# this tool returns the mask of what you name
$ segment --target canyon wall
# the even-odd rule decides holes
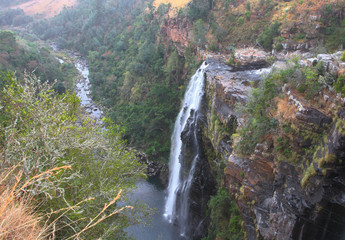
[[[312,161],[303,163],[296,157],[295,162],[279,160],[277,150],[272,139],[266,139],[256,146],[254,153],[249,156],[238,155],[233,149],[234,134],[237,127],[241,125],[243,120],[237,111],[236,103],[246,101],[248,90],[262,79],[261,75],[270,69],[238,71],[217,60],[208,60],[209,66],[206,72],[206,91],[203,109],[205,117],[202,126],[203,142],[213,176],[219,180],[220,185],[228,189],[232,199],[236,202],[241,212],[247,239],[341,239],[345,238],[345,232],[342,227],[345,221],[345,176],[344,172],[345,144],[344,126],[345,114],[343,99],[338,95],[329,96],[324,93],[321,101],[308,101],[295,92],[284,89],[282,94],[277,101],[278,108],[284,106],[284,110],[278,110],[277,121],[291,121],[298,130],[293,133],[294,147],[313,150],[305,156],[313,155]],[[316,148],[308,138],[297,133],[322,135]],[[340,59],[335,55],[324,55],[315,59]],[[327,64],[329,70],[333,68],[339,68],[339,64],[332,61]],[[307,167],[312,172],[311,176],[306,177]],[[333,114],[336,107],[338,108],[336,115]],[[301,63],[310,61],[304,60]]]

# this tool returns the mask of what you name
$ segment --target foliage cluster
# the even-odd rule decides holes
[[[212,4],[213,0],[192,0],[190,4],[189,3],[186,10],[187,12],[187,17],[193,22],[200,19],[205,20],[207,20],[207,18],[212,7]]]
[[[244,231],[242,225],[242,220],[239,209],[235,203],[231,200],[229,192],[226,189],[220,188],[215,196],[212,196],[209,202],[209,213],[211,218],[211,222],[208,236],[202,240],[212,240],[216,239],[231,240],[239,240],[244,239]]]
[[[27,15],[25,15],[24,11],[21,9],[7,9],[1,10],[0,8],[0,26],[19,26],[26,25],[34,20],[33,19],[33,18]]]
[[[33,73],[37,76],[45,81],[52,82],[57,79],[56,88],[60,93],[64,92],[66,88],[72,88],[73,82],[73,77],[71,77],[77,73],[72,63],[65,62],[67,63],[60,64],[57,59],[53,56],[47,48],[40,47],[33,42],[26,42],[25,40],[18,38],[12,31],[0,31],[0,71],[5,71],[16,72],[17,75],[22,78],[24,76],[24,72]]]
[[[274,99],[280,91],[280,89],[277,83],[277,79],[279,81],[280,76],[272,75],[261,82],[260,86],[258,88],[254,88],[251,92],[251,94],[247,102],[244,107],[238,109],[246,116],[246,120],[244,125],[240,128],[238,132],[241,138],[236,147],[237,151],[243,154],[249,154],[253,152],[256,144],[262,141],[264,137],[270,134],[274,131],[277,126],[277,120],[273,117],[271,113],[272,111],[271,107],[274,106]]]
[[[185,82],[188,78],[186,69],[195,69],[194,55],[194,47],[187,48],[185,56],[181,57],[173,47],[163,45],[159,31],[161,22],[169,9],[169,5],[160,5],[157,10],[149,3],[142,1],[120,1],[116,3],[108,1],[93,1],[81,2],[78,8],[66,9],[55,18],[50,21],[44,20],[33,25],[34,31],[44,39],[54,39],[62,47],[75,49],[87,57],[89,62],[90,76],[94,99],[98,101],[109,110],[109,117],[117,123],[122,123],[125,129],[125,137],[129,143],[146,151],[152,160],[162,160],[167,161],[170,145],[170,136],[183,92]],[[147,11],[143,12],[144,7]]]
[[[344,74],[341,74],[337,79],[334,85],[335,89],[337,92],[342,94],[342,98],[343,97],[345,96],[345,78]]]
[[[280,23],[276,21],[269,26],[265,27],[264,31],[258,36],[258,41],[265,49],[269,51],[272,50],[272,47],[274,40],[275,37],[279,36],[280,32],[279,29]]]
[[[11,186],[16,179],[21,183],[20,191],[31,196],[38,204],[37,210],[44,216],[49,216],[47,221],[55,224],[55,236],[59,238],[65,238],[73,235],[88,227],[93,218],[105,208],[104,203],[111,202],[121,189],[126,194],[143,175],[142,167],[136,159],[134,152],[128,150],[125,143],[122,139],[123,132],[119,126],[113,125],[109,121],[106,129],[102,129],[86,116],[79,106],[80,101],[75,94],[69,93],[59,95],[54,92],[51,84],[42,82],[33,76],[26,75],[22,81],[17,80],[12,74],[1,74],[2,84],[0,99],[0,118],[1,126],[0,144],[1,172],[15,166],[14,177],[5,184]],[[134,219],[129,212],[123,212],[106,219],[105,215],[119,210],[119,206],[111,203],[104,214],[105,219],[102,223],[79,235],[85,239],[108,238],[124,239],[127,235],[122,230]],[[58,169],[56,173],[52,175],[52,169]],[[31,181],[39,176],[38,181]],[[23,184],[28,182],[33,184]]]

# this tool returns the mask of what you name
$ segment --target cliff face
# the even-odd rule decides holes
[[[232,135],[243,121],[235,107],[237,102],[246,101],[247,92],[250,88],[250,82],[255,85],[261,79],[260,74],[269,70],[253,70],[237,71],[226,65],[216,61],[208,60],[209,66],[206,72],[206,92],[204,110],[205,119],[202,126],[204,148],[211,148],[208,157],[213,175],[222,177],[222,183],[229,191],[232,198],[239,206],[244,222],[244,226],[248,239],[341,239],[345,238],[345,233],[342,227],[345,221],[345,136],[344,131],[345,111],[341,97],[324,92],[322,101],[306,100],[296,92],[285,88],[277,103],[278,109],[275,116],[279,122],[289,122],[294,125],[295,131],[290,133],[292,141],[290,148],[309,150],[303,157],[310,160],[300,163],[297,157],[292,161],[280,160],[276,144],[272,139],[268,139],[257,145],[253,154],[247,157],[239,156],[232,148],[233,144]],[[330,61],[326,65],[329,72],[333,69],[339,70],[341,64]],[[338,58],[334,55],[318,56],[318,60]],[[217,169],[225,162],[224,177]],[[311,141],[306,135],[315,135],[318,140]],[[301,62],[313,62],[309,59]],[[337,105],[339,110],[334,110]]]
[[[186,19],[182,19],[171,17],[167,15],[162,24],[160,31],[164,41],[163,41],[165,45],[169,45],[169,42],[172,42],[178,51],[182,56],[186,48],[190,42],[192,38],[191,33],[191,23]]]

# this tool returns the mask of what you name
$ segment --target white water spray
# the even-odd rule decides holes
[[[188,185],[190,185],[190,181],[186,182],[187,183],[181,181],[181,167],[180,158],[181,154],[182,146],[181,134],[185,127],[188,119],[192,116],[193,112],[198,111],[204,91],[204,73],[207,66],[207,62],[204,62],[193,76],[191,79],[184,97],[183,103],[180,111],[176,120],[173,133],[171,139],[170,166],[170,175],[169,180],[168,193],[166,202],[165,207],[165,212],[164,216],[168,219],[169,222],[173,222],[175,217],[176,209],[177,194],[180,188],[184,188]]]

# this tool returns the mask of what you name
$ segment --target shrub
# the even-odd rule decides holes
[[[210,223],[209,233],[207,237],[202,240],[222,239],[223,240],[237,240],[244,239],[244,231],[242,227],[242,221],[239,209],[235,203],[231,200],[229,192],[225,189],[220,188],[216,195],[211,197],[208,205],[211,219],[211,225]]]
[[[307,87],[307,85],[302,83],[303,84],[300,84],[296,87],[298,88],[296,88],[299,93],[304,93],[306,91]]]
[[[274,22],[273,24],[268,27],[265,28],[263,32],[259,35],[257,40],[265,49],[270,51],[272,50],[273,40],[274,38],[278,36],[280,32],[279,31],[280,23],[278,22]]]
[[[250,19],[250,11],[247,10],[245,13],[246,19],[248,22]]]
[[[212,1],[208,0],[193,0],[189,5],[188,3],[187,13],[187,17],[192,21],[196,21],[194,20],[201,19],[206,20],[207,17],[210,9],[211,9],[212,5]]]
[[[212,41],[209,46],[208,49],[211,51],[215,52],[219,50],[218,45],[216,42]]]
[[[340,75],[337,80],[334,84],[334,87],[337,93],[345,94],[345,77],[344,75]]]
[[[103,129],[86,116],[80,108],[80,101],[75,94],[69,93],[58,95],[53,90],[52,84],[43,83],[33,76],[27,76],[20,82],[14,77],[10,75],[1,79],[4,83],[0,96],[0,143],[1,173],[7,168],[15,166],[21,171],[20,176],[12,179],[18,179],[18,183],[29,183],[20,188],[21,192],[29,192],[39,204],[40,213],[58,212],[62,208],[69,208],[79,202],[81,203],[75,211],[70,211],[61,217],[54,215],[49,219],[49,223],[53,222],[65,228],[59,228],[59,236],[70,236],[88,226],[91,219],[104,209],[104,202],[111,202],[122,188],[125,193],[131,189],[142,174],[142,167],[136,160],[134,152],[128,150],[122,138],[123,133],[120,127],[112,124],[108,121],[103,121],[108,125]],[[97,238],[107,232],[117,239],[121,239],[125,234],[122,230],[129,221],[128,216],[124,214],[114,216],[87,233]],[[115,212],[120,209],[112,203],[106,212]],[[91,196],[95,200],[85,203]],[[31,181],[36,179],[40,181]]]
[[[227,32],[225,29],[220,26],[219,25],[215,31],[215,35],[218,41],[219,42],[223,41],[226,36]]]
[[[344,51],[340,59],[341,61],[345,62],[345,51]]]
[[[302,70],[305,76],[306,80],[306,82],[305,83],[307,87],[306,92],[306,98],[309,99],[310,99],[317,94],[320,89],[320,85],[318,81],[318,76],[316,70],[311,68],[306,68]]]
[[[230,66],[234,66],[235,65],[234,54],[235,53],[232,53],[229,58],[225,63]]]
[[[241,25],[244,23],[243,17],[242,16],[238,18],[237,21],[238,24]]]
[[[205,27],[204,28],[204,23],[201,18],[195,22],[193,30],[194,41],[196,42],[198,46],[203,47],[204,47],[206,40],[206,36],[205,38],[207,31]]]
[[[239,111],[246,116],[246,121],[238,131],[241,137],[239,142],[235,146],[237,151],[242,154],[248,155],[252,153],[255,147],[262,139],[265,135],[269,134],[274,131],[277,126],[277,122],[276,119],[272,118],[269,109],[273,104],[274,98],[279,93],[281,88],[276,84],[277,78],[276,80],[277,74],[275,77],[274,75],[263,80],[259,87],[255,89],[253,89],[251,95],[248,100],[244,105],[239,105],[238,108]]]
[[[276,46],[275,50],[276,48],[276,51],[279,51],[277,52],[281,51],[283,49],[283,45],[280,43],[279,42]]]

